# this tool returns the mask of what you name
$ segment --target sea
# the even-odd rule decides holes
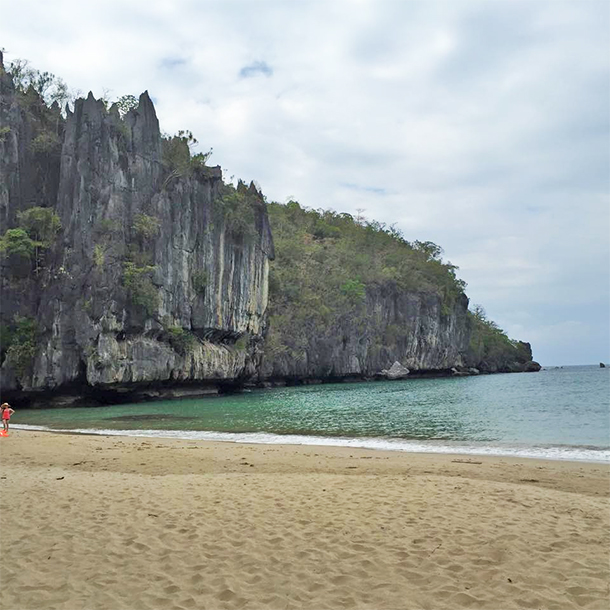
[[[11,426],[15,428],[107,435],[211,440],[246,443],[345,446],[397,451],[525,457],[610,463],[610,368],[596,366],[547,367],[537,373],[521,373],[439,378],[418,378],[392,381],[320,384],[255,390],[211,397],[84,408],[18,409],[11,419]]]

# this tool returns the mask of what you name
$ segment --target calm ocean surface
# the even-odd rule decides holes
[[[610,368],[601,369],[596,365],[545,369],[538,373],[505,374],[457,378],[412,379],[403,381],[330,384],[269,389],[202,399],[189,399],[102,407],[37,410],[18,409],[10,423],[15,427],[107,434],[266,443],[317,444],[413,451],[501,455],[610,462]]]

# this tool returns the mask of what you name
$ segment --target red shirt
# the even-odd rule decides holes
[[[5,420],[9,420],[11,415],[9,409],[4,409],[2,412],[2,419]]]

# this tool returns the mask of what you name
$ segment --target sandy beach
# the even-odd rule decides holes
[[[71,435],[12,430],[8,438],[0,438],[1,610],[159,609],[308,608],[432,609],[607,608],[610,600],[610,466],[603,464],[404,453],[308,446],[244,445],[191,441]]]

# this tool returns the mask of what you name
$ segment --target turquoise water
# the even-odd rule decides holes
[[[601,369],[597,366],[573,366],[528,373],[455,378],[409,379],[403,381],[331,384],[270,389],[210,398],[178,400],[102,407],[37,410],[19,409],[12,420],[16,426],[111,434],[172,437],[249,442],[343,445],[412,451],[451,452],[610,461],[610,368]]]

